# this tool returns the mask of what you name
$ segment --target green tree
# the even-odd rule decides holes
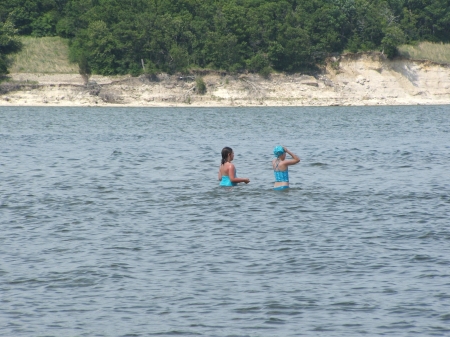
[[[405,42],[405,35],[398,25],[393,25],[385,29],[385,35],[382,40],[381,44],[383,51],[388,57],[388,58],[392,58],[397,55],[398,52],[397,47]]]
[[[18,31],[14,26],[10,19],[5,22],[0,22],[0,75],[4,75],[8,73],[8,61],[7,56],[12,53],[18,52],[21,49],[22,45],[17,35]]]
[[[88,67],[95,73],[106,75],[118,74],[118,65],[116,61],[116,49],[117,41],[104,21],[93,21],[86,30],[83,30],[71,46],[71,59],[79,64],[82,63],[84,58],[86,58]]]
[[[206,36],[205,49],[205,58],[208,65],[213,68],[222,69],[233,71],[236,71],[243,67],[242,60],[240,54],[240,47],[237,37],[230,32],[226,35],[222,35],[217,32],[211,32]]]
[[[56,34],[70,39],[71,59],[79,60],[83,54],[92,72],[102,74],[134,74],[158,71],[173,73],[186,71],[191,67],[208,67],[233,71],[245,70],[268,73],[272,69],[283,71],[295,71],[320,64],[328,55],[346,50],[354,51],[382,50],[391,57],[395,54],[397,44],[424,40],[450,42],[450,0],[218,0],[212,1],[190,0],[9,0],[0,2],[0,21],[9,18],[23,35],[46,36]],[[142,69],[141,59],[152,65],[151,70]]]
[[[32,32],[31,35],[36,37],[49,36],[56,36],[56,27],[58,20],[58,15],[55,11],[51,11],[46,13],[39,17],[31,23]]]

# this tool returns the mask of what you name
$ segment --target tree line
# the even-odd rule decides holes
[[[139,75],[144,72],[148,74],[184,72],[194,68],[208,68],[236,72],[244,70],[266,74],[273,70],[291,72],[312,68],[324,61],[326,57],[335,53],[380,50],[390,57],[394,57],[400,44],[425,40],[435,42],[450,42],[450,0],[7,0],[0,3],[0,72],[3,63],[6,68],[6,54],[16,51],[20,46],[15,39],[17,35],[46,36],[59,36],[70,39],[70,59],[79,64],[86,71],[104,75],[127,74]]]

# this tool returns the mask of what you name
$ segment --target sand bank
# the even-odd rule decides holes
[[[322,72],[313,75],[299,74],[273,74],[267,79],[255,74],[228,75],[219,73],[209,73],[202,75],[208,89],[204,95],[197,94],[194,76],[187,76],[160,74],[155,78],[123,76],[116,77],[92,76],[86,86],[79,74],[26,74],[22,73],[10,74],[11,82],[2,84],[0,95],[0,106],[116,106],[159,107],[191,106],[198,107],[263,106],[325,106],[450,104],[450,66],[424,61],[396,60],[388,60],[381,54],[349,54],[330,60]]]

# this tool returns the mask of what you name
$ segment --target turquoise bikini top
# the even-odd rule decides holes
[[[276,166],[274,170],[275,180],[275,182],[289,182],[288,167],[285,171],[281,171],[277,170],[279,162],[277,159],[277,163]]]
[[[227,176],[223,175],[220,183],[219,186],[227,186],[225,187],[236,186],[237,184],[237,183],[231,182],[229,176]],[[236,168],[234,171],[236,178]]]

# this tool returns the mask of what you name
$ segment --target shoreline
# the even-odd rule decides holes
[[[98,108],[189,108],[246,108],[279,107],[281,108],[286,107],[347,107],[392,106],[392,107],[399,106],[437,106],[450,105],[450,101],[440,101],[438,102],[418,102],[398,103],[398,102],[389,104],[375,103],[371,104],[367,103],[360,104],[356,103],[350,103],[346,102],[341,104],[337,103],[333,104],[295,104],[295,102],[291,104],[284,104],[281,102],[276,102],[276,104],[266,104],[262,105],[250,104],[219,105],[209,104],[134,104],[111,104],[107,103],[101,104],[91,104],[83,103],[77,104],[75,103],[71,104],[39,103],[32,102],[22,103],[4,104],[0,102],[0,108],[5,107],[52,107],[83,108],[81,107]]]
[[[274,107],[289,106],[354,106],[441,105],[450,104],[450,66],[422,61],[400,60],[387,60],[382,54],[363,54],[361,55],[343,55],[337,59],[331,59],[321,73],[312,76],[304,74],[273,74],[267,79],[255,74],[226,75],[218,72],[209,72],[202,76],[207,88],[206,94],[201,95],[196,92],[195,76],[187,76],[160,74],[153,80],[146,77],[117,76],[112,77],[93,75],[86,86],[79,74],[32,74],[18,73],[10,75],[11,82],[5,82],[0,85],[0,106],[122,107],[249,107],[270,106]]]

